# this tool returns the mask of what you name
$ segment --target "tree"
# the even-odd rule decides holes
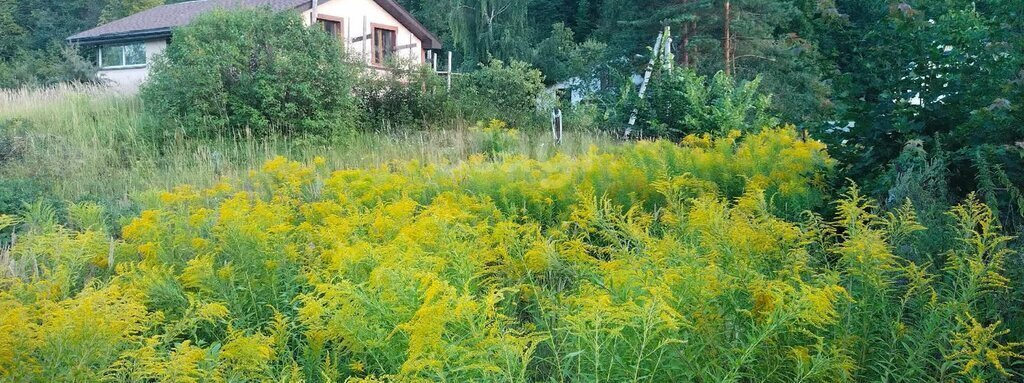
[[[821,48],[839,72],[833,78],[837,92],[839,130],[830,128],[820,135],[833,143],[833,151],[847,164],[849,175],[868,183],[875,193],[882,194],[891,186],[878,177],[902,151],[905,144],[918,139],[927,148],[940,148],[949,153],[950,185],[956,195],[963,196],[979,187],[988,190],[990,204],[1008,210],[1010,201],[1019,200],[1016,205],[1024,207],[1024,200],[1014,196],[1024,186],[1019,151],[1015,143],[1024,140],[1024,73],[1024,10],[1017,1],[992,1],[968,3],[941,1],[912,4],[862,0],[836,2],[833,8],[823,11],[816,21]]]
[[[467,70],[472,70],[477,64],[497,59],[525,58],[531,40],[527,20],[529,0],[448,0],[427,3],[407,1],[414,10],[418,10],[435,30],[441,34],[441,38],[462,55],[462,67]]]
[[[355,119],[355,105],[350,91],[354,77],[353,68],[344,62],[345,57],[337,40],[317,29],[305,27],[300,19],[292,12],[275,13],[265,10],[256,9],[233,12],[216,11],[202,16],[188,26],[175,31],[172,43],[153,66],[150,79],[142,88],[141,93],[147,111],[159,120],[194,135],[207,136],[236,133],[247,128],[258,135],[280,134],[318,134],[326,137],[341,129],[351,129]]]
[[[99,23],[103,24],[164,4],[164,0],[108,0],[100,16]]]
[[[581,43],[576,43],[574,32],[563,23],[557,23],[552,26],[551,35],[537,44],[532,61],[544,74],[548,83],[557,83],[573,77],[586,75],[596,65],[604,53],[605,44],[591,40]]]
[[[0,40],[0,57],[12,57],[16,51],[20,48],[21,40],[26,32],[24,28],[16,22],[14,11],[14,0],[0,0],[0,36],[4,36]]]

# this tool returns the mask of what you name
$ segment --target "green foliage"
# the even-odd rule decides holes
[[[515,126],[522,125],[535,116],[537,98],[544,89],[543,81],[544,77],[541,72],[520,61],[514,61],[507,64],[499,60],[494,60],[486,65],[481,65],[479,69],[457,79],[453,95],[456,99],[460,113],[468,121],[496,119],[507,121]]]
[[[576,43],[573,31],[566,27],[564,23],[557,23],[552,26],[551,35],[537,44],[531,62],[544,74],[546,83],[556,83],[576,77],[588,77],[598,64],[606,48],[604,44],[593,40],[588,40],[583,43]]]
[[[861,371],[859,380],[920,381],[962,380],[969,381],[1013,380],[1014,373],[1007,361],[1019,359],[1019,343],[1005,340],[1006,331],[999,328],[1002,315],[1017,315],[1016,310],[1007,310],[998,303],[1008,287],[1002,269],[1011,250],[1006,248],[1008,238],[1001,234],[990,210],[973,197],[950,210],[950,215],[955,224],[954,237],[957,243],[942,255],[933,254],[927,262],[919,264],[895,256],[893,251],[910,243],[905,241],[925,228],[916,223],[910,206],[881,216],[871,200],[864,198],[854,187],[837,206],[839,213],[837,221],[845,227],[843,231],[828,230],[830,252],[842,273],[850,276],[844,284],[854,303],[844,308],[845,325],[835,329],[835,337],[854,340],[850,345],[855,364],[869,366]],[[891,246],[876,246],[879,239],[885,240]]]
[[[928,153],[920,141],[912,141],[905,146],[902,153],[890,166],[889,172],[885,176],[885,184],[890,185],[883,207],[890,210],[896,210],[908,203],[913,206],[917,221],[930,229],[912,237],[913,245],[896,251],[901,257],[921,263],[934,260],[922,258],[929,254],[940,254],[943,249],[949,249],[955,239],[951,218],[947,213],[947,207],[953,205],[953,199],[950,194],[948,161],[946,153],[937,148],[934,153]]]
[[[432,30],[440,34],[446,45],[452,47],[460,56],[463,70],[472,70],[480,63],[485,63],[495,59],[508,61],[525,59],[530,49],[530,40],[522,38],[531,34],[528,16],[529,0],[454,0],[438,1],[406,0],[400,2],[408,5],[416,15],[425,20]]]
[[[355,87],[355,95],[358,99],[364,121],[363,128],[369,130],[397,128],[421,128],[439,126],[444,126],[455,120],[456,106],[448,93],[444,79],[428,67],[424,66],[416,67],[399,63],[390,63],[385,74],[370,72],[363,74]]]
[[[514,129],[508,126],[504,121],[496,120],[492,120],[487,122],[480,121],[473,130],[479,137],[482,152],[491,158],[499,158],[501,154],[510,152],[512,148],[518,145],[518,132]]]
[[[355,94],[359,100],[366,130],[392,130],[396,128],[447,128],[460,122],[497,120],[508,121],[516,126],[533,127],[539,119],[536,109],[536,102],[544,88],[542,73],[522,62],[504,63],[496,60],[487,65],[483,65],[476,71],[454,78],[451,91],[447,90],[445,79],[426,67],[415,67],[400,63],[390,63],[386,74],[368,73],[363,75],[355,88]]]
[[[769,109],[771,97],[759,91],[760,78],[736,84],[733,78],[720,72],[709,80],[689,70],[681,69],[670,72],[663,72],[654,77],[649,85],[648,93],[644,100],[637,100],[634,95],[620,110],[619,116],[628,117],[634,108],[639,108],[638,123],[643,135],[658,137],[669,137],[677,139],[690,134],[713,134],[721,137],[732,131],[756,131],[779,124],[779,120],[772,115]]]
[[[26,204],[43,199],[51,199],[47,186],[33,179],[17,178],[9,178],[5,177],[0,179],[0,214],[4,214],[13,215],[21,212]]]
[[[250,132],[258,136],[265,136],[274,133],[327,136],[353,128],[357,107],[349,91],[354,81],[353,69],[344,62],[345,58],[337,40],[313,28],[307,28],[292,12],[274,13],[264,10],[244,10],[236,12],[213,12],[204,15],[190,25],[175,31],[174,42],[153,66],[150,79],[143,87],[141,93],[147,112],[160,122],[156,128],[170,132],[179,131],[191,136],[228,136]]]
[[[100,15],[99,24],[103,24],[164,4],[165,0],[108,0]]]
[[[91,72],[83,73],[78,70],[84,63],[73,50],[69,51],[64,45],[64,39],[80,31],[95,27],[105,0],[73,0],[56,2],[39,0],[2,0],[0,4],[0,50],[0,87],[5,88],[38,85],[47,85],[60,82],[79,81],[92,81]]]
[[[939,1],[892,4],[881,2],[858,1],[837,1],[821,19],[816,21],[820,45],[842,75],[835,77],[837,117],[840,126],[853,122],[848,129],[832,129],[822,137],[834,143],[833,150],[848,166],[850,176],[864,181],[872,192],[880,194],[890,186],[878,180],[885,167],[898,158],[905,144],[919,140],[929,147],[940,147],[948,156],[951,196],[957,200],[975,189],[1007,189],[1006,193],[985,193],[985,200],[1000,211],[1000,218],[1018,222],[1012,190],[1022,188],[1019,160],[1014,144],[1024,138],[1024,116],[1020,105],[1024,104],[1024,82],[1020,81],[1024,60],[1020,3],[1012,1],[991,1],[971,3]],[[999,177],[1012,182],[998,182]]]

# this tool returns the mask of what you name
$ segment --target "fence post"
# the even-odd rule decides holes
[[[372,60],[368,63],[366,54],[367,42],[368,39],[366,38],[367,34],[368,25],[367,17],[363,15],[362,38],[361,51],[362,59],[364,64],[372,63]]]
[[[344,46],[346,54],[351,54],[352,36],[352,32],[351,17],[346,17],[344,22],[345,34],[344,42],[345,42]]]
[[[451,90],[452,84],[452,76],[453,62],[452,64],[453,55],[452,51],[448,51],[447,59],[448,59],[447,83],[447,89],[450,93]]]
[[[557,108],[552,111],[552,132],[555,144],[557,145],[561,145],[563,136],[563,122],[562,113],[561,109]]]
[[[315,27],[318,21],[318,9],[319,1],[317,0],[312,0],[311,8],[311,12],[310,17],[311,15],[310,25]]]

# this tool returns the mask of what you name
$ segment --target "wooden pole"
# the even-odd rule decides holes
[[[315,26],[318,20],[318,7],[319,1],[317,0],[312,0],[310,26]]]
[[[361,53],[364,64],[367,63],[367,57],[366,53],[367,49],[367,37],[368,21],[366,16],[363,16],[362,35],[362,41]]]
[[[345,43],[346,53],[351,53],[351,43],[352,45],[351,36],[351,28],[352,30],[351,22],[351,18],[346,16],[345,21],[345,40],[344,38]]]
[[[731,5],[729,0],[726,0],[724,4],[724,38],[723,42],[724,48],[724,68],[726,75],[731,75],[732,70],[732,55],[731,51],[732,49],[730,28],[731,20]]]

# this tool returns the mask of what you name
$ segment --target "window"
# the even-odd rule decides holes
[[[378,65],[382,65],[386,60],[392,56],[396,48],[397,34],[397,29],[389,27],[384,27],[374,26],[372,38],[373,46],[373,64]]]
[[[341,40],[344,36],[343,29],[343,24],[341,20],[337,20],[324,18],[319,18],[318,23],[324,31],[333,36]]]
[[[146,64],[146,53],[144,43],[139,42],[130,44],[105,46],[100,47],[98,60],[100,68],[112,68],[142,66]]]

